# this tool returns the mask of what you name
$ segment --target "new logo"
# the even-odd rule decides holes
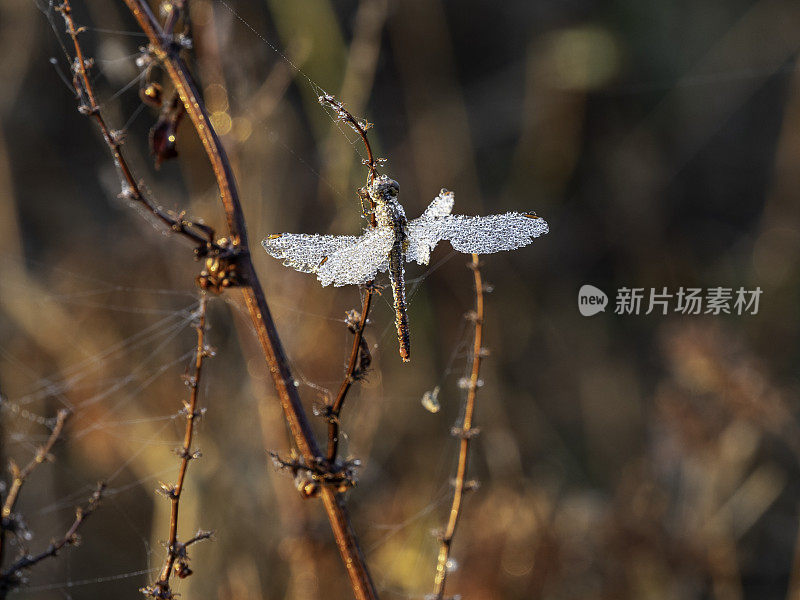
[[[603,291],[592,285],[586,284],[581,287],[578,294],[578,307],[581,314],[586,317],[591,316],[604,311],[608,303],[608,297]]]

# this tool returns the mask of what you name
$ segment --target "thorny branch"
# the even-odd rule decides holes
[[[364,286],[364,295],[360,314],[352,312],[348,315],[348,328],[354,333],[354,339],[344,378],[336,398],[327,409],[326,414],[328,422],[328,443],[326,455],[329,468],[336,469],[336,463],[340,433],[339,421],[343,405],[353,382],[362,378],[371,361],[369,349],[363,337],[371,305],[372,295],[378,292],[373,281]],[[360,135],[365,147],[368,157],[365,162],[369,170],[367,181],[367,186],[372,183],[377,176],[377,168],[379,160],[375,159],[367,133],[371,126],[370,122],[357,120],[344,106],[341,102],[331,95],[325,94],[317,98],[321,105],[331,107],[337,115],[337,120],[347,123]],[[374,203],[363,187],[359,192],[362,204],[362,208],[374,228],[375,224]],[[369,205],[369,209],[365,211],[365,200]]]
[[[5,598],[9,591],[24,583],[22,572],[34,566],[47,558],[56,556],[59,551],[66,546],[77,545],[80,541],[78,531],[83,524],[99,505],[106,486],[101,481],[85,507],[78,507],[73,522],[61,538],[51,542],[47,549],[36,555],[25,555],[21,557],[0,574],[0,599]]]
[[[484,355],[482,347],[482,340],[484,313],[484,287],[480,270],[479,256],[473,253],[472,262],[467,265],[473,272],[476,298],[475,311],[471,316],[474,321],[475,327],[471,375],[466,385],[467,393],[463,422],[461,426],[453,429],[453,434],[460,438],[459,454],[453,495],[448,522],[440,538],[440,547],[438,555],[432,600],[443,600],[451,548],[461,511],[464,493],[475,486],[466,480],[470,440],[475,436],[478,430],[472,426],[477,390],[480,385],[479,375],[481,359]]]
[[[328,442],[326,458],[330,468],[335,468],[340,434],[339,420],[342,408],[349,390],[353,382],[362,378],[371,361],[369,350],[363,335],[366,326],[371,305],[372,296],[375,292],[374,285],[365,286],[362,307],[360,314],[353,311],[348,316],[348,327],[354,334],[353,344],[346,371],[337,396],[331,405],[327,408],[326,415],[328,422]]]
[[[59,410],[52,431],[45,443],[39,447],[30,462],[22,469],[12,460],[10,464],[12,480],[8,494],[2,507],[2,521],[0,525],[0,566],[5,553],[8,532],[17,534],[24,525],[19,515],[14,512],[22,487],[37,467],[50,459],[50,454],[62,431],[69,414],[68,410]],[[76,515],[74,521],[61,538],[52,542],[47,549],[37,555],[24,554],[0,573],[0,599],[5,598],[9,591],[24,583],[22,572],[44,560],[55,555],[65,546],[78,544],[78,531],[82,524],[96,509],[106,485],[101,482],[85,507],[76,509]]]
[[[57,8],[64,18],[67,32],[71,39],[75,50],[75,58],[72,65],[73,78],[72,83],[79,101],[79,111],[95,120],[113,157],[115,165],[122,179],[122,189],[119,197],[135,202],[153,215],[172,231],[180,234],[192,241],[197,246],[199,255],[203,256],[212,250],[219,250],[214,240],[213,230],[203,224],[187,220],[180,214],[174,214],[153,203],[142,191],[139,183],[133,174],[121,149],[123,136],[121,132],[111,130],[104,119],[94,92],[88,72],[94,60],[86,58],[78,39],[84,28],[76,28],[69,0],[64,0]]]
[[[305,497],[313,497],[319,494],[321,483],[332,486],[342,493],[354,484],[357,469],[362,465],[358,459],[346,461],[338,466],[336,470],[331,469],[324,459],[320,458],[316,463],[308,464],[302,457],[298,457],[293,451],[288,459],[284,459],[274,452],[269,452],[274,464],[280,470],[288,470],[293,475],[298,491]]]
[[[225,212],[228,230],[233,244],[242,247],[246,253],[247,244],[245,224],[233,173],[230,163],[215,130],[211,124],[200,93],[187,65],[179,53],[186,47],[174,37],[171,30],[180,17],[187,2],[172,2],[168,14],[168,23],[174,23],[167,31],[159,24],[148,3],[143,0],[124,0],[149,42],[148,51],[150,55],[167,73],[187,112],[210,160],[220,191],[220,196]]]
[[[179,96],[208,156],[219,188],[221,201],[224,207],[229,235],[222,248],[214,240],[210,229],[178,219],[176,223],[167,222],[171,227],[217,253],[225,253],[222,268],[229,284],[240,287],[258,337],[294,441],[306,464],[313,464],[325,459],[315,438],[307,415],[303,407],[278,333],[249,253],[245,223],[231,166],[224,148],[211,124],[199,91],[180,53],[185,46],[173,37],[172,31],[185,1],[171,4],[172,13],[164,30],[145,0],[124,0],[149,42],[148,51],[166,72]],[[349,576],[355,597],[359,600],[371,600],[378,597],[349,518],[344,501],[337,488],[322,484],[320,492],[338,547]],[[88,113],[95,118],[118,164],[124,165],[119,145],[101,117],[86,71],[87,64],[80,46],[68,2],[60,6],[76,51],[76,79],[79,97],[88,99]],[[139,187],[127,167],[120,167],[127,186],[138,200],[162,220],[170,218],[161,211],[155,211],[138,191]],[[226,285],[212,277],[210,288],[218,292]],[[198,228],[204,235],[197,234],[189,225]]]
[[[56,421],[48,438],[44,444],[38,448],[32,460],[22,469],[12,460],[9,467],[12,477],[12,483],[5,501],[2,507],[2,522],[0,522],[0,565],[2,565],[6,547],[6,535],[8,531],[14,531],[16,518],[14,511],[21,489],[27,479],[38,466],[49,459],[51,450],[59,438],[70,412],[62,408],[57,414]]]
[[[362,206],[362,210],[369,219],[371,226],[376,227],[376,221],[374,212],[375,208],[374,202],[367,193],[367,187],[378,177],[377,166],[383,163],[386,159],[375,159],[366,131],[373,126],[367,121],[359,121],[344,107],[343,103],[330,94],[319,95],[318,101],[321,105],[331,107],[336,114],[337,120],[346,123],[359,134],[364,144],[368,157],[364,162],[369,170],[367,181],[367,186],[358,190]],[[365,209],[365,201],[369,205],[369,209]],[[367,287],[371,287],[371,282]]]
[[[369,169],[369,183],[377,176],[377,166],[381,159],[375,159],[371,147],[366,131],[372,127],[372,124],[367,121],[359,121],[344,107],[343,103],[330,94],[323,94],[318,99],[320,104],[329,106],[333,109],[337,116],[337,120],[344,122],[351,126],[361,137],[366,149],[368,157],[365,163]]]
[[[60,436],[69,415],[69,410],[61,409],[56,416],[56,422],[45,443],[40,446],[29,463],[22,469],[12,460],[8,467],[11,472],[11,487],[8,491],[8,496],[3,504],[2,517],[2,523],[0,523],[0,565],[2,565],[6,544],[6,532],[14,530],[14,509],[17,504],[20,491],[31,473],[41,464],[49,459],[50,452]]]
[[[191,450],[195,422],[204,412],[198,408],[199,387],[205,358],[212,356],[213,351],[207,346],[205,338],[206,324],[207,296],[202,292],[199,309],[196,314],[196,323],[197,341],[193,374],[185,376],[185,381],[189,389],[189,400],[184,402],[183,412],[186,420],[183,446],[178,451],[180,463],[177,481],[174,485],[162,484],[160,491],[171,500],[171,509],[166,561],[155,584],[141,589],[142,593],[150,597],[166,600],[175,598],[170,586],[170,578],[173,572],[180,578],[185,578],[192,574],[187,549],[193,543],[210,538],[214,532],[200,530],[194,537],[182,543],[178,540],[178,522],[180,503],[189,461],[200,456],[199,452]]]

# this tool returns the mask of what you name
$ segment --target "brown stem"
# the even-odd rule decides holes
[[[214,248],[213,233],[209,228],[184,219],[181,215],[174,216],[161,207],[153,203],[142,193],[139,183],[134,176],[121,149],[121,140],[119,135],[115,135],[108,126],[100,110],[87,70],[88,63],[78,39],[78,35],[82,30],[76,28],[69,1],[64,0],[58,8],[64,18],[68,33],[73,43],[75,54],[75,59],[72,66],[73,74],[73,86],[81,101],[81,111],[95,120],[112,155],[119,173],[123,180],[123,189],[120,196],[137,202],[171,230],[182,235],[204,249]]]
[[[75,544],[78,539],[78,530],[98,506],[105,488],[105,483],[100,483],[85,507],[76,508],[76,515],[72,524],[61,538],[52,542],[46,550],[36,555],[25,555],[21,557],[0,574],[0,598],[5,598],[8,592],[19,585],[21,581],[17,574],[21,571],[30,568],[49,557],[54,556],[65,546]]]
[[[11,461],[10,466],[12,477],[12,483],[2,509],[0,527],[0,565],[2,565],[5,549],[6,533],[8,529],[8,520],[11,518],[22,487],[27,479],[38,466],[47,460],[50,453],[61,433],[70,412],[62,408],[57,414],[56,421],[51,433],[45,443],[37,449],[33,458],[21,471],[15,462]]]
[[[244,282],[242,289],[245,300],[295,443],[306,461],[311,464],[323,458],[315,439],[306,413],[303,407],[280,339],[248,251],[246,227],[232,171],[225,151],[209,119],[201,97],[185,63],[180,57],[171,37],[165,36],[145,0],[124,0],[149,40],[152,51],[161,62],[183,102],[211,163],[218,184],[232,243],[239,247],[238,266]],[[338,546],[349,575],[355,597],[360,600],[373,600],[377,595],[341,497],[327,484],[320,492]]]
[[[276,329],[254,271],[247,276],[251,286],[243,288],[244,297],[265,356],[288,423],[298,449],[309,465],[322,457],[302,406]],[[359,600],[372,600],[378,598],[342,497],[331,487],[326,485],[321,488],[320,494],[333,531],[335,540],[350,578],[355,598]]]
[[[468,265],[473,270],[476,300],[474,319],[475,329],[472,359],[472,368],[469,381],[463,422],[458,431],[460,438],[460,444],[457,471],[454,483],[454,493],[447,525],[441,537],[434,584],[434,596],[436,600],[441,600],[444,596],[448,562],[452,543],[460,516],[466,484],[469,444],[475,432],[472,428],[472,424],[476,400],[476,392],[479,386],[479,375],[482,352],[482,341],[484,310],[483,287],[478,254],[472,254],[472,262]]]
[[[360,318],[355,330],[353,344],[345,375],[336,398],[329,409],[328,418],[328,446],[326,456],[329,465],[333,466],[337,456],[340,433],[339,421],[342,408],[348,392],[354,380],[355,371],[361,350],[364,329],[366,325],[371,304],[372,295],[375,291],[373,286],[374,282],[369,282],[365,287],[365,291]],[[320,103],[328,105],[333,108],[340,120],[348,123],[358,132],[362,139],[368,156],[368,184],[374,181],[377,176],[377,164],[364,125],[349,112],[340,101],[330,95],[324,95],[319,98]],[[374,202],[370,196],[362,193],[362,209],[365,195],[370,205],[369,219],[372,227],[376,226],[375,209]]]
[[[366,324],[371,303],[371,299],[374,292],[373,282],[368,282],[365,287],[365,293],[359,322],[356,327],[352,349],[344,379],[337,395],[328,412],[328,446],[326,456],[329,465],[333,466],[338,451],[339,433],[339,417],[347,394],[355,378],[355,371],[361,350],[364,329]],[[331,95],[326,94],[319,97],[319,103],[330,106],[337,114],[339,120],[347,123],[357,131],[361,137],[368,156],[367,164],[369,171],[367,183],[372,183],[377,176],[377,165],[366,130],[365,126],[348,111],[341,102]],[[369,220],[372,227],[376,227],[375,204],[371,197],[362,190],[362,211],[365,197],[370,204]]]
[[[184,403],[186,422],[183,444],[179,453],[180,463],[177,481],[175,485],[169,489],[168,494],[171,501],[171,509],[168,541],[167,542],[168,555],[155,586],[159,593],[156,597],[172,598],[169,582],[176,562],[180,558],[185,558],[185,548],[197,539],[193,538],[182,544],[178,542],[178,520],[181,496],[183,489],[189,462],[194,456],[191,448],[195,422],[200,415],[197,405],[200,381],[205,357],[209,355],[205,341],[207,297],[204,292],[201,297],[196,326],[197,340],[194,369],[193,374],[186,379],[190,389],[188,401]],[[206,539],[210,534],[203,536],[198,534],[197,538]]]
[[[247,248],[247,241],[243,215],[233,173],[225,152],[215,130],[211,125],[200,94],[185,62],[181,57],[171,35],[166,35],[147,4],[144,0],[125,0],[126,4],[150,42],[150,50],[166,71],[179,95],[209,158],[220,192],[220,197],[225,211],[228,229],[233,241],[243,248]],[[173,5],[173,13],[179,9]]]
[[[355,327],[353,344],[345,375],[336,398],[329,408],[328,415],[328,443],[326,459],[331,466],[335,463],[338,451],[339,433],[339,417],[348,392],[356,378],[355,374],[361,350],[363,335],[371,305],[372,295],[375,291],[370,283],[365,288],[361,312],[359,320]]]
[[[348,111],[341,102],[333,96],[327,94],[319,97],[320,104],[326,104],[333,108],[340,120],[349,124],[361,137],[366,149],[368,155],[369,181],[371,182],[377,175],[377,163],[374,157],[369,140],[367,135],[365,126]]]

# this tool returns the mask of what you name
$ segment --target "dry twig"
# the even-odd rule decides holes
[[[360,135],[365,146],[368,156],[364,163],[368,166],[369,170],[368,183],[371,183],[377,175],[377,168],[378,164],[381,160],[374,157],[366,131],[372,127],[372,124],[367,121],[359,121],[344,107],[343,103],[330,94],[324,94],[317,99],[324,106],[329,106],[336,114],[337,120],[346,123]]]
[[[8,533],[18,534],[20,528],[25,528],[21,516],[14,512],[21,491],[25,483],[37,467],[50,459],[50,454],[62,431],[69,414],[68,410],[59,410],[52,431],[43,445],[39,447],[30,462],[22,470],[14,461],[10,462],[10,471],[12,475],[12,482],[2,508],[2,521],[0,525],[0,566],[5,555]],[[24,583],[22,572],[44,560],[55,555],[65,546],[78,544],[78,530],[86,519],[93,513],[99,502],[106,484],[100,483],[85,508],[76,508],[76,516],[72,524],[61,538],[52,542],[47,549],[37,555],[24,554],[8,567],[0,572],[0,598],[5,598],[9,591]]]
[[[368,347],[362,336],[368,320],[372,297],[377,291],[373,281],[365,284],[361,313],[348,315],[348,327],[354,334],[353,344],[345,375],[336,398],[328,408],[326,414],[328,422],[328,444],[326,456],[329,466],[335,469],[340,433],[339,421],[342,408],[352,383],[362,378],[371,359]],[[320,105],[331,107],[336,114],[337,120],[346,123],[359,134],[364,144],[368,157],[365,163],[369,169],[367,181],[368,187],[377,176],[377,167],[379,160],[375,158],[366,132],[371,126],[370,122],[357,120],[344,106],[341,102],[331,95],[326,94],[319,97]],[[366,187],[359,190],[362,208],[371,225],[375,227],[374,202],[366,193]],[[364,201],[368,201],[369,209],[365,208]]]
[[[478,430],[472,426],[476,400],[476,392],[480,385],[479,374],[482,355],[482,341],[484,310],[484,287],[480,271],[479,255],[472,254],[472,262],[467,265],[473,271],[476,301],[475,312],[470,315],[475,325],[471,375],[466,383],[467,393],[463,422],[460,427],[453,428],[453,434],[460,438],[458,463],[454,485],[454,492],[448,522],[440,538],[440,547],[437,562],[432,600],[440,600],[444,598],[445,587],[452,543],[461,512],[464,493],[473,487],[466,479],[470,441],[476,434]]]
[[[328,422],[328,444],[326,457],[330,468],[335,468],[340,434],[339,421],[342,408],[349,390],[354,382],[363,377],[370,360],[369,350],[363,337],[364,329],[366,325],[371,305],[372,296],[375,292],[373,285],[367,285],[364,290],[362,308],[360,314],[351,314],[353,318],[348,320],[348,326],[354,334],[354,338],[352,348],[344,378],[336,398],[328,408],[326,415]]]
[[[73,77],[72,81],[79,103],[79,111],[95,120],[110,151],[122,180],[122,189],[119,197],[135,202],[157,218],[172,231],[180,234],[192,241],[197,247],[201,256],[213,250],[219,250],[214,241],[213,230],[202,224],[184,219],[182,214],[174,214],[153,203],[142,191],[139,183],[134,176],[122,151],[122,134],[109,128],[102,114],[93,89],[88,72],[93,64],[93,60],[86,58],[77,37],[85,30],[75,25],[69,0],[65,0],[57,8],[64,18],[67,32],[73,43],[75,55],[72,66]]]
[[[7,496],[2,508],[2,521],[0,525],[0,566],[5,554],[7,532],[15,530],[16,517],[14,510],[22,487],[27,479],[38,466],[49,459],[50,453],[61,433],[70,411],[63,409],[58,412],[54,426],[46,442],[38,448],[32,460],[21,470],[13,460],[9,464],[9,469],[12,475],[12,482]]]
[[[69,545],[77,545],[79,541],[78,530],[99,505],[103,493],[105,489],[105,483],[100,482],[85,507],[78,507],[73,522],[62,537],[57,540],[51,542],[47,549],[36,555],[26,555],[22,556],[0,574],[0,599],[4,599],[10,591],[24,583],[22,572],[34,566],[47,558],[56,556],[61,549]]]
[[[167,556],[157,581],[152,585],[141,589],[142,593],[151,597],[166,600],[175,598],[170,586],[170,578],[173,572],[180,578],[185,578],[192,574],[187,549],[193,543],[210,538],[214,532],[199,530],[195,536],[185,542],[178,542],[178,520],[181,496],[184,486],[189,461],[199,457],[199,453],[191,448],[196,420],[202,416],[203,412],[198,406],[199,387],[205,358],[212,355],[205,341],[207,297],[204,292],[201,297],[200,304],[196,317],[197,344],[196,348],[194,370],[192,374],[184,377],[189,390],[189,400],[184,403],[183,411],[186,421],[183,446],[178,451],[180,463],[177,481],[174,485],[162,484],[159,491],[171,500],[169,534],[167,545]]]
[[[295,479],[296,486],[302,495],[307,498],[318,496],[321,484],[332,486],[342,493],[354,484],[357,470],[360,466],[360,461],[356,459],[347,461],[337,465],[336,469],[332,469],[326,461],[321,459],[311,464],[307,463],[293,451],[288,458],[283,458],[273,451],[269,453],[277,469],[289,471]]]
[[[362,206],[362,210],[372,226],[376,226],[376,220],[374,212],[375,208],[374,202],[367,193],[367,188],[374,180],[378,176],[377,167],[379,163],[383,163],[385,159],[375,159],[366,131],[373,126],[367,121],[361,121],[357,119],[344,107],[343,103],[330,94],[319,95],[318,101],[321,105],[329,107],[335,112],[337,121],[345,123],[360,135],[367,153],[367,159],[363,161],[369,170],[367,181],[367,185],[359,190],[359,194]],[[365,200],[370,208],[365,208]],[[371,287],[371,281],[366,287]]]

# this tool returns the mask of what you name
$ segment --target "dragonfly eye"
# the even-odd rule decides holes
[[[388,198],[396,198],[399,193],[399,183],[385,175],[383,175],[375,181],[373,190],[381,197]]]

